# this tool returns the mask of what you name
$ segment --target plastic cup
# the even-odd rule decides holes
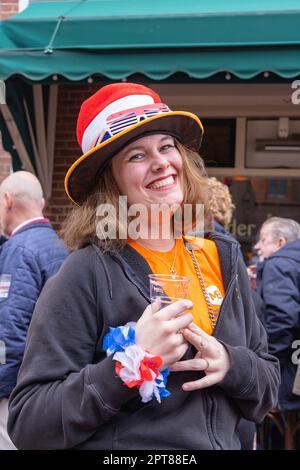
[[[184,276],[175,275],[157,274],[149,274],[150,284],[150,298],[152,304],[159,299],[160,301],[160,308],[163,308],[179,300],[186,299],[188,298],[190,284],[191,278]]]

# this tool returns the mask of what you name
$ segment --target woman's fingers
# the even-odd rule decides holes
[[[159,300],[147,306],[137,323],[135,328],[136,340],[136,344],[153,355],[161,356],[164,366],[179,361],[188,349],[189,345],[180,331],[188,326],[192,322],[193,318],[191,314],[183,313],[192,306],[192,302],[188,300],[182,300],[173,303],[163,309],[162,308]]]
[[[191,309],[193,306],[192,302],[188,300],[181,300],[173,303],[166,307],[161,310],[161,303],[159,298],[152,303],[147,306],[143,313],[142,317],[142,321],[150,320],[155,318],[158,320],[162,321],[162,322],[185,317],[185,320],[181,320],[174,323],[176,330],[177,322],[179,326],[176,331],[181,328],[185,328],[186,326],[190,324],[193,318],[191,314],[184,314],[185,311]]]
[[[159,298],[158,298],[149,305],[148,304],[147,311],[149,308],[149,311],[153,314],[159,311],[161,307],[161,302]]]
[[[218,373],[212,373],[204,377],[195,381],[187,382],[182,385],[183,390],[186,391],[192,391],[201,389],[209,387],[214,385],[220,382],[221,379]]]
[[[167,335],[178,332],[180,330],[185,328],[190,325],[193,320],[192,314],[188,314],[182,313],[179,315],[177,313],[187,309],[181,305],[177,305],[175,308],[175,303],[169,306],[164,309],[159,310],[159,303],[157,304],[152,304],[156,310],[157,308],[156,320],[160,320],[161,324],[164,328],[165,332]],[[143,320],[153,317],[153,311],[152,313],[148,311],[149,305],[143,315]],[[163,317],[170,317],[170,320],[164,320]],[[177,301],[176,304],[180,304]]]
[[[229,355],[226,349],[222,344],[199,328],[194,324],[192,323],[187,327],[181,330],[182,336],[198,350],[198,352],[194,358],[188,360],[175,362],[170,368],[172,372],[185,371],[204,371],[206,375],[198,380],[184,383],[182,387],[184,391],[191,391],[209,387],[218,383],[224,378],[230,367],[230,362]]]
[[[202,338],[206,338],[208,339],[212,337],[209,335],[203,330],[194,323],[191,323],[191,325],[189,327],[190,330]]]
[[[140,321],[144,322],[152,318],[154,314],[160,310],[161,302],[158,300],[155,301],[147,306],[142,315],[140,318]]]
[[[188,348],[188,344],[182,340],[184,339],[182,338],[180,343],[180,340],[178,340],[178,345],[175,346],[173,351],[169,354],[166,354],[165,358],[164,365],[165,366],[169,367],[174,364],[175,361],[179,361],[181,357],[183,357],[186,352]]]
[[[194,357],[196,358],[184,361],[179,361],[169,367],[172,372],[189,371],[204,371],[206,374],[206,376],[194,381],[183,383],[182,387],[184,391],[192,391],[209,387],[218,383],[223,379],[222,374],[218,371],[210,371],[210,364],[208,360],[204,358]]]
[[[216,356],[216,340],[208,335],[204,332],[202,330],[198,329],[197,333],[194,333],[190,328],[195,326],[192,324],[190,324],[189,327],[184,329],[182,333],[187,341],[189,342],[199,351],[205,356],[214,357]]]
[[[177,333],[176,335],[175,333],[175,338],[176,340],[175,345],[178,346],[179,346],[183,344],[188,344],[181,333]]]
[[[184,329],[193,321],[193,318],[192,314],[183,314],[178,317],[171,320],[165,323],[166,327],[167,333],[176,332],[182,329],[185,331]]]
[[[187,310],[189,310],[193,308],[193,304],[190,300],[186,299],[182,300],[179,300],[158,311],[155,315],[161,319],[161,320],[166,321],[170,320],[185,312]]]
[[[193,358],[193,359],[182,361],[177,362],[170,367],[171,371],[177,372],[180,371],[204,371],[208,369],[209,365],[208,361],[206,359],[202,358]]]
[[[186,352],[188,348],[188,344],[185,342],[183,342],[180,346],[179,345],[177,350],[178,358],[179,358],[183,357]]]

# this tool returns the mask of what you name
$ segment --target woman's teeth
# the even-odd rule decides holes
[[[173,176],[170,176],[166,178],[155,182],[149,185],[149,188],[152,189],[158,189],[163,187],[166,186],[173,184],[174,182],[175,181]]]

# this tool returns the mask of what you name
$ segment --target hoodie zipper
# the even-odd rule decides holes
[[[126,267],[120,259],[112,253],[110,253],[111,257],[120,265],[126,278],[133,284],[135,285],[135,286],[143,297],[146,299],[149,304],[151,303],[150,298],[143,290],[140,286],[134,279],[135,275],[133,272],[129,274],[127,271]]]
[[[215,399],[212,393],[208,389],[204,390],[206,396],[205,399],[207,405],[207,409],[206,420],[210,440],[215,450],[222,450],[222,446],[217,438],[215,433],[213,424],[216,413],[216,406]],[[224,309],[224,304],[227,304],[227,299],[230,295],[234,287],[235,282],[237,282],[238,278],[238,274],[236,268],[232,274],[232,277],[228,285],[219,313],[215,328],[212,334],[213,337],[218,338],[218,326],[220,322],[222,317],[222,313]],[[236,265],[238,257],[238,248],[236,247],[235,251],[232,255],[232,265]],[[210,239],[217,238],[219,236],[215,236]]]
[[[215,450],[222,450],[222,446],[216,436],[214,430],[213,422],[215,421],[216,408],[215,399],[212,393],[209,388],[203,390],[203,394],[205,399],[206,405],[206,423],[208,431],[208,435],[214,449]],[[228,286],[226,294],[225,294],[219,314],[215,329],[212,335],[217,339],[217,335],[215,334],[221,314],[222,307],[224,303],[225,298],[229,298],[228,297],[232,291],[235,281],[238,277],[238,274],[235,275],[231,280]]]
[[[213,423],[213,419],[214,411],[215,407],[214,402],[210,394],[207,390],[203,390],[203,396],[206,406],[206,425],[207,429],[208,437],[214,450],[221,450],[222,448],[218,443],[215,436],[212,423]]]

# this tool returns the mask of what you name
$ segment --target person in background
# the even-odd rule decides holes
[[[214,177],[210,177],[207,181],[208,185],[208,190],[209,196],[207,202],[207,208],[206,223],[208,228],[211,228],[218,232],[223,234],[238,243],[234,237],[228,232],[228,227],[231,222],[235,206],[233,203],[231,194],[227,185],[221,182]],[[264,322],[264,312],[263,303],[259,295],[252,289],[251,293],[257,314],[261,321]],[[247,266],[247,270],[250,282],[250,286],[252,286]],[[244,259],[241,250],[240,252],[241,259]]]
[[[257,241],[256,241],[254,245],[253,247],[252,245],[252,251],[251,256],[247,263],[247,271],[251,287],[255,292],[257,288],[256,282],[257,276],[257,267],[259,263],[263,262],[263,257],[260,252],[260,251],[255,249],[255,248]]]
[[[233,236],[229,233],[228,228],[232,218],[235,207],[228,186],[214,177],[208,177],[208,189],[209,195],[207,205],[208,203],[208,211],[207,220],[209,221],[208,226],[211,226],[216,231],[223,234],[238,243]],[[254,445],[256,429],[255,423],[245,419],[241,419],[238,426],[238,432],[241,443],[242,450],[249,450],[253,449]],[[263,306],[262,301],[256,292],[251,291],[252,298],[254,302],[256,312],[260,319],[262,318]],[[240,252],[241,259],[243,257],[241,251]]]
[[[19,449],[31,449],[240,449],[240,443],[235,429],[242,415],[259,422],[276,401],[279,376],[277,360],[268,354],[266,334],[254,311],[245,267],[239,257],[237,244],[215,231],[202,238],[175,233],[176,223],[187,222],[189,230],[197,230],[197,203],[205,203],[206,181],[204,167],[198,151],[204,130],[198,117],[186,111],[171,111],[155,92],[146,86],[130,83],[114,83],[101,88],[82,104],[77,123],[77,135],[84,154],[69,169],[65,182],[66,192],[77,205],[65,225],[64,236],[71,248],[78,248],[68,258],[57,275],[49,280],[37,303],[17,384],[10,398],[8,427],[11,438]],[[148,275],[154,272],[170,276],[179,275],[192,278],[189,297],[162,307],[159,300],[151,304]],[[189,221],[184,216],[185,203],[191,209]],[[127,202],[120,209],[120,201]]]
[[[279,405],[281,410],[286,411],[300,410],[300,397],[292,392],[297,369],[297,365],[293,363],[293,342],[300,339],[300,225],[294,220],[286,218],[272,217],[264,222],[260,230],[258,243],[254,247],[263,258],[263,262],[259,263],[257,269],[257,290],[263,299],[265,311],[265,325],[268,335],[269,351],[279,359],[281,368],[281,384],[279,390]]]
[[[13,449],[14,447],[7,433],[8,399],[10,394],[16,383],[18,373],[22,360],[27,332],[36,302],[47,279],[56,273],[67,256],[68,252],[64,244],[57,236],[47,219],[43,215],[44,200],[41,185],[35,176],[28,172],[22,171],[12,174],[4,179],[0,187],[0,223],[3,231],[9,239],[1,246],[0,255],[0,341],[5,350],[1,353],[2,360],[0,364],[0,449]]]
[[[255,291],[256,291],[256,284],[257,270],[257,266],[260,261],[262,261],[261,257],[260,257],[255,254],[253,254],[247,265],[247,271],[251,288]],[[253,250],[254,252],[256,251],[254,250]]]
[[[220,181],[214,177],[209,177],[207,181],[208,185],[208,189],[209,195],[207,203],[208,203],[208,211],[210,215],[207,217],[213,229],[220,233],[233,238],[228,229],[230,223],[232,219],[233,212],[235,208],[232,199],[228,186]]]
[[[7,241],[7,237],[5,237],[4,233],[3,235],[3,231],[0,224],[0,246],[3,245],[4,242]]]
[[[293,386],[293,393],[297,395],[300,395],[300,363],[299,361],[296,374]]]

